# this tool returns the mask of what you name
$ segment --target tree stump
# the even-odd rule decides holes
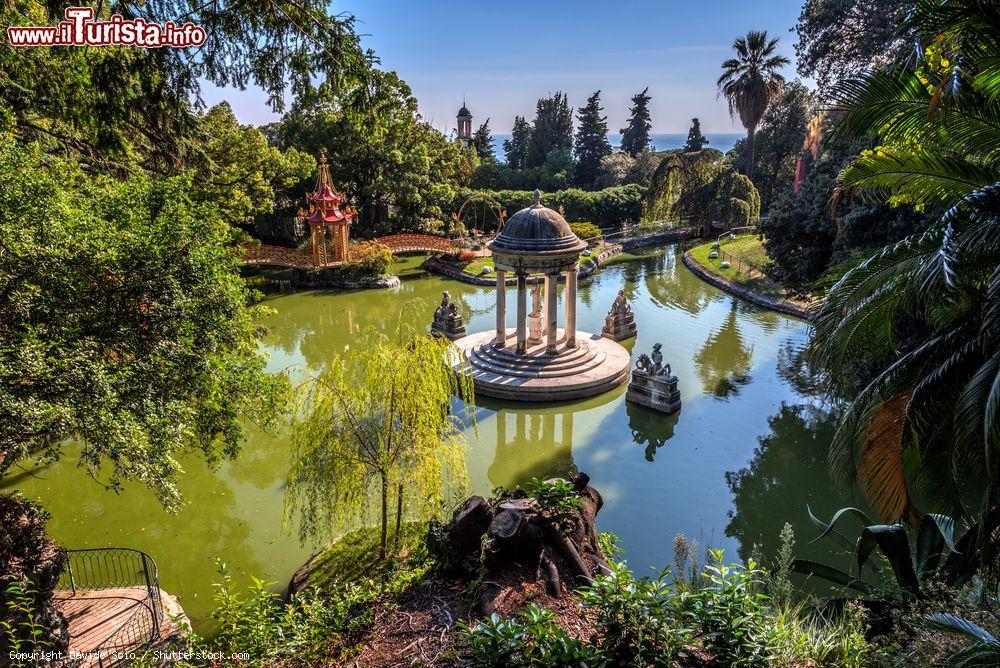
[[[603,501],[599,493],[589,485],[590,477],[582,473],[575,479],[568,499],[548,507],[522,490],[504,493],[497,499],[487,502],[480,497],[471,497],[458,508],[444,531],[449,538],[450,560],[481,565],[482,570],[476,577],[479,583],[475,596],[480,614],[489,614],[495,611],[498,599],[512,586],[533,583],[553,597],[559,597],[566,589],[591,583],[595,575],[610,573],[608,562],[599,545],[595,522]]]

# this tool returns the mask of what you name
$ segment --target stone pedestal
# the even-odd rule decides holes
[[[619,292],[609,312],[606,317],[605,324],[602,330],[602,336],[617,342],[637,336],[637,328],[633,312],[622,290]]]
[[[661,344],[656,343],[651,356],[641,354],[633,370],[626,394],[626,400],[670,415],[680,410],[681,404],[680,393],[677,387],[678,378],[672,375],[670,365],[663,366],[660,350]]]
[[[463,319],[456,306],[452,301],[448,292],[444,290],[441,304],[435,311],[431,329],[432,333],[449,339],[453,341],[466,336],[466,331]]]

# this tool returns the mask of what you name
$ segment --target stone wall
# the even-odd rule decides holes
[[[734,284],[723,277],[710,271],[695,260],[689,252],[685,252],[682,258],[684,265],[701,279],[727,292],[764,308],[784,314],[812,321],[814,314],[808,307],[783,299],[770,297],[753,291],[745,287]]]

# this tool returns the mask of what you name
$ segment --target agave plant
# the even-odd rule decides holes
[[[818,313],[811,348],[814,358],[828,373],[833,391],[847,393],[858,380],[852,373],[859,359],[870,360],[870,375],[845,414],[830,450],[833,473],[844,485],[860,484],[879,519],[890,527],[901,521],[919,529],[925,517],[916,512],[916,496],[927,508],[983,529],[973,534],[988,588],[995,591],[1000,581],[1000,4],[986,0],[918,0],[902,31],[916,36],[913,63],[843,82],[835,90],[834,114],[839,117],[834,138],[857,141],[874,138],[877,147],[858,156],[839,176],[838,195],[908,203],[929,212],[932,222],[926,231],[886,247],[847,272],[830,291]],[[885,528],[870,535],[890,536],[899,532]]]
[[[974,527],[964,533],[958,541],[954,541],[955,523],[953,519],[942,515],[929,514],[921,516],[914,532],[915,542],[911,542],[911,533],[904,524],[874,524],[867,514],[855,507],[846,507],[836,512],[829,523],[824,523],[809,512],[810,517],[824,530],[813,542],[829,538],[854,552],[857,575],[823,564],[806,560],[793,561],[793,569],[806,575],[817,576],[863,593],[871,593],[879,587],[864,578],[865,568],[876,549],[885,557],[891,567],[897,588],[906,594],[919,598],[926,597],[928,586],[932,581],[951,587],[959,587],[969,582],[975,575],[979,565],[975,548],[979,530]],[[842,517],[852,515],[866,523],[854,545],[835,529]]]
[[[956,634],[964,637],[972,641],[969,645],[949,656],[942,665],[946,668],[953,668],[994,667],[1000,665],[1000,641],[986,630],[967,620],[951,614],[934,614],[927,617],[924,622],[924,626],[932,629]]]

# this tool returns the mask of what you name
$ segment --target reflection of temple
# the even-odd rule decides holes
[[[625,402],[626,410],[629,420],[629,426],[635,443],[645,446],[645,458],[649,461],[654,461],[655,452],[674,436],[674,429],[680,417],[679,412],[668,415],[652,410],[631,402]]]
[[[313,257],[316,266],[324,266],[331,262],[343,262],[348,259],[349,229],[354,217],[354,209],[349,206],[341,207],[341,203],[345,202],[345,197],[333,188],[325,152],[320,157],[317,173],[317,179],[315,190],[307,195],[311,207],[304,219],[309,225]]]
[[[488,478],[494,487],[512,488],[533,478],[545,479],[556,476],[571,477],[578,473],[572,455],[573,413],[570,409],[560,413],[555,409],[548,409],[543,412],[537,412],[500,410],[496,414],[496,448],[493,462],[488,469]]]

